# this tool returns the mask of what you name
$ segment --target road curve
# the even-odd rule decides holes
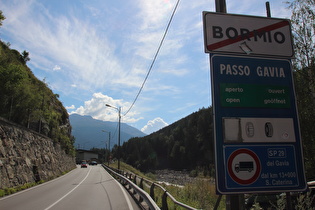
[[[96,210],[100,209],[113,210],[138,210],[140,209],[126,190],[112,177],[99,165],[95,166],[88,166],[88,168],[77,168],[65,175],[53,180],[17,193],[0,199],[0,209],[13,210],[60,210],[62,209],[69,210],[73,209],[78,210],[84,210],[91,209]]]

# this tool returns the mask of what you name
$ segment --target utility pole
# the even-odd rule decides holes
[[[119,120],[119,124],[118,139],[118,170],[120,170],[120,156],[121,158],[120,149],[120,140],[121,136],[120,138],[121,132],[121,107],[118,108]]]
[[[110,163],[110,159],[111,155],[110,156],[111,152],[110,143],[111,134],[109,131],[109,150],[108,163],[108,167]]]
[[[118,158],[118,171],[120,168],[120,155],[121,157],[120,152],[120,138],[121,134],[120,136],[121,132],[121,107],[118,107],[118,108],[108,104],[104,104],[108,107],[110,107],[116,109],[118,111],[119,123],[118,138],[118,156],[117,154]]]
[[[109,152],[107,160],[108,160],[108,167],[110,163],[110,155],[111,151],[110,153],[111,149],[110,146],[111,132],[110,131],[102,130],[102,132],[105,132],[109,134],[109,138],[108,142],[109,148],[108,150]],[[105,163],[106,161],[106,154],[105,156]],[[107,145],[106,143],[106,147],[107,149]]]

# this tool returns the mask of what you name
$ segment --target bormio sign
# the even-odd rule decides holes
[[[211,74],[215,132],[216,183],[218,194],[230,194],[262,192],[281,192],[302,191],[306,189],[306,181],[304,171],[302,146],[299,127],[295,95],[293,84],[291,61],[293,54],[292,40],[290,24],[289,20],[281,19],[203,12],[205,45],[205,51],[210,53]]]
[[[205,38],[204,36],[205,46],[205,52],[209,54],[209,52],[246,54],[262,56],[292,57],[294,53],[292,45],[291,33],[291,29],[289,20],[284,19],[268,18],[251,16],[235,15],[230,15],[219,13],[203,12]]]

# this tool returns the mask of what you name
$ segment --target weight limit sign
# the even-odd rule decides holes
[[[228,165],[227,169],[230,176],[232,180],[238,184],[243,185],[248,185],[252,184],[259,178],[261,171],[261,164],[259,159],[257,155],[252,151],[248,149],[238,149],[231,154],[228,159]]]

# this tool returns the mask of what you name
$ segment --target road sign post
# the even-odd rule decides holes
[[[302,154],[302,150],[294,91],[291,64],[289,59],[275,59],[255,57],[223,55],[214,54],[210,56],[213,98],[215,118],[217,190],[222,194],[235,194],[243,192],[263,192],[280,191],[284,192],[295,191],[302,191],[306,188]]]
[[[295,95],[292,76],[291,59],[294,53],[292,43],[291,29],[289,20],[281,19],[207,12],[203,12],[205,52],[210,54],[212,89],[215,129],[215,146],[217,190],[220,194],[233,194],[259,192],[279,192],[302,191],[306,189],[302,149]]]

